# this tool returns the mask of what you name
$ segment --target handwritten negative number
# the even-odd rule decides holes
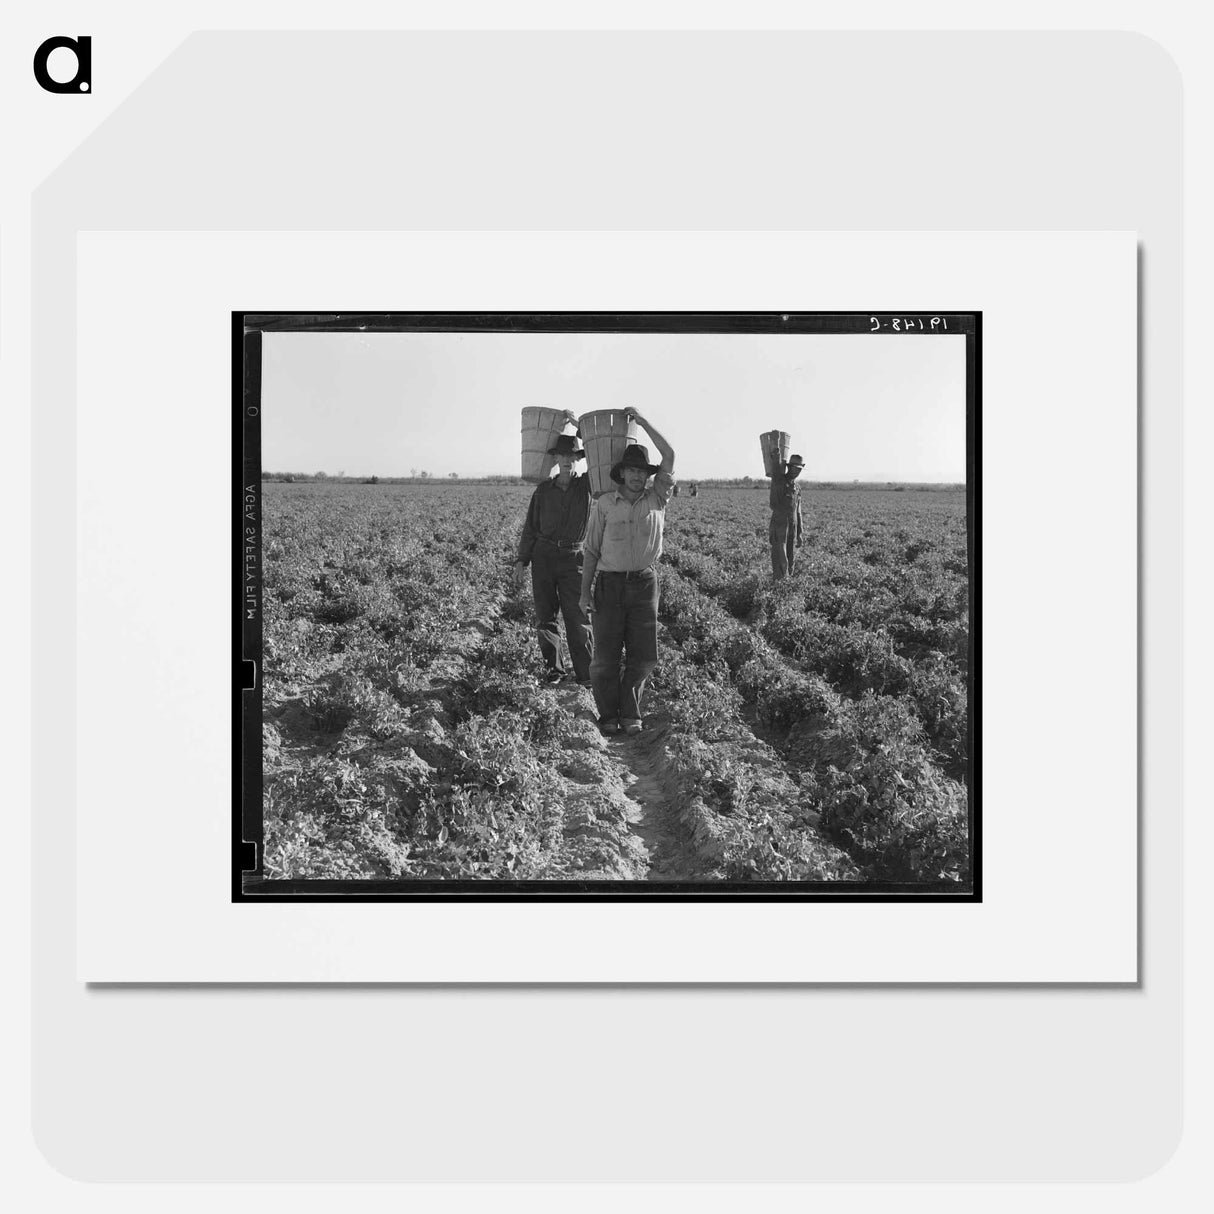
[[[948,331],[947,319],[943,317],[932,317],[926,327],[922,319],[893,318],[887,326],[894,332],[931,329],[929,331]],[[882,328],[882,324],[876,316],[870,316],[871,332],[876,332]]]

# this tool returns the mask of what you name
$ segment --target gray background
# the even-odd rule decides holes
[[[34,1130],[42,1151],[64,1173],[86,1179],[721,1179],[1131,1179],[1163,1164],[1180,1136],[1179,542],[1180,81],[1170,58],[1137,35],[688,35],[274,35],[193,36],[34,194],[34,483],[46,483],[72,454],[74,233],[87,228],[712,228],[1137,229],[1142,241],[1143,701],[1151,706],[1143,747],[1143,981],[1139,989],[424,990],[391,988],[83,989],[72,980],[74,899],[60,863],[34,870]],[[46,608],[35,614],[34,853],[72,855],[73,722],[62,706],[72,679],[72,493],[43,500],[35,520],[34,577]],[[155,841],[132,841],[132,876]],[[1082,866],[1062,862],[1082,897]]]

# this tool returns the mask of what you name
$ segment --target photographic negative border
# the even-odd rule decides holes
[[[981,793],[981,311],[916,309],[857,312],[399,312],[232,312],[232,356],[235,597],[233,616],[233,737],[232,902],[559,901],[743,901],[982,902]],[[262,336],[268,332],[487,332],[757,334],[905,334],[907,340],[962,334],[966,344],[966,503],[969,612],[967,801],[971,870],[971,885],[866,883],[845,888],[836,882],[702,882],[268,879],[261,875],[263,832],[262,712],[262,616],[263,606],[261,440]]]

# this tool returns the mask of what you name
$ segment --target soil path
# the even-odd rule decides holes
[[[623,768],[625,797],[624,814],[630,832],[641,844],[650,864],[646,879],[656,881],[683,881],[695,879],[699,874],[699,864],[663,777],[661,742],[668,726],[658,718],[649,718],[644,733],[632,736],[621,734],[607,740],[607,751]]]
[[[623,735],[599,739],[599,754],[608,767],[594,784],[598,794],[614,806],[624,831],[614,838],[619,848],[621,871],[644,871],[644,880],[685,881],[699,877],[701,869],[662,775],[661,742],[668,725],[658,716],[647,721],[645,732],[638,736]],[[465,674],[494,628],[506,595],[499,592],[486,601],[482,614],[458,624],[444,650],[430,666],[431,687],[441,696]],[[593,698],[587,689],[564,683],[556,688],[558,700],[583,721],[594,721]],[[575,821],[586,790],[581,777],[566,778],[566,807]]]
[[[558,700],[578,717],[580,733],[571,738],[570,764],[562,767],[560,775],[574,778],[567,786],[566,810],[575,823],[581,814],[580,807],[586,797],[594,799],[602,836],[612,839],[632,879],[659,881],[688,881],[703,876],[703,869],[680,818],[663,758],[663,741],[669,725],[659,716],[647,718],[643,734],[603,736],[598,729],[592,696],[588,689],[559,684],[557,691]]]

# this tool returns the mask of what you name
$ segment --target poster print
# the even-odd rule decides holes
[[[980,317],[979,313],[239,314],[234,317],[234,381],[239,485],[236,713],[241,779],[232,832],[234,899],[976,899],[980,898],[977,699]]]

